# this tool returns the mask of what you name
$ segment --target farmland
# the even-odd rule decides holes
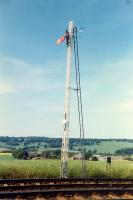
[[[0,154],[0,178],[42,178],[59,177],[60,171],[60,159],[50,159],[30,160],[18,160],[13,158],[11,154],[2,154],[4,153]],[[126,161],[122,160],[124,161],[113,161],[112,166],[112,170],[107,170],[106,172],[106,162],[104,161],[87,161],[87,176],[85,177],[113,177],[128,178],[132,177],[133,179],[133,161]],[[81,161],[79,161],[69,160],[69,177],[80,177],[81,171]]]
[[[10,161],[14,160],[14,159],[11,153],[0,153],[0,162],[5,161]]]
[[[10,151],[17,148],[28,148],[29,151],[36,151],[40,152],[48,150],[53,150],[62,148],[61,147],[61,138],[56,138],[38,137],[0,137],[0,151],[2,152],[7,149]],[[89,150],[94,151],[95,149],[97,153],[107,153],[114,154],[115,152],[116,151],[123,148],[133,148],[133,140],[123,139],[85,139],[84,143],[87,151]],[[70,151],[76,151],[80,149],[80,139],[76,138],[70,138]]]
[[[0,178],[40,178],[47,177],[45,178],[54,177],[60,177],[60,159],[51,159],[47,158],[36,160],[18,160],[14,158],[11,153],[2,153],[1,151],[0,156]],[[61,138],[42,138],[38,137],[28,138],[18,138],[0,137],[0,145],[2,151],[8,150],[11,152],[15,149],[27,147],[28,151],[35,152],[49,151],[61,148]],[[117,161],[119,160],[113,160],[112,166],[112,170],[106,170],[106,161],[86,161],[87,167],[87,173],[86,177],[121,177],[126,178],[133,177],[133,161],[123,160]],[[97,151],[97,153],[115,154],[115,151],[124,148],[133,148],[133,140],[118,140],[120,139],[115,140],[111,139],[112,140],[94,139],[86,139],[85,144],[86,150]],[[69,177],[80,177],[81,171],[81,161],[77,160],[73,160],[69,159]],[[70,151],[78,153],[80,147],[79,143],[79,139],[70,139]]]
[[[98,145],[93,145],[89,146],[91,145],[86,146],[87,151],[88,150],[92,150],[90,151],[94,150],[97,150],[98,153],[109,153],[114,154],[116,150],[124,148],[133,148],[133,143],[128,142],[108,141],[104,141],[102,142]]]

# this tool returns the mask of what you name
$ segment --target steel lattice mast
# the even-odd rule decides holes
[[[68,174],[68,159],[69,141],[69,127],[70,109],[70,102],[71,84],[71,70],[72,60],[73,42],[73,35],[74,25],[73,21],[70,21],[69,24],[68,28],[67,45],[67,58],[66,75],[65,93],[65,101],[64,112],[63,129],[62,147],[61,154],[61,177],[63,178],[67,178]]]
[[[85,153],[85,147],[83,143],[84,137],[84,133],[83,114],[82,107],[81,88],[80,80],[79,61],[78,45],[77,32],[77,27],[75,26],[73,21],[71,21],[69,22],[68,31],[66,31],[65,35],[60,38],[57,42],[57,44],[59,44],[66,39],[67,49],[67,59],[66,74],[65,93],[65,103],[64,110],[63,129],[62,145],[61,154],[61,177],[63,178],[67,178],[68,176],[68,160],[69,140],[69,130],[70,110],[70,104],[71,84],[71,75],[72,55],[74,49],[74,55],[76,78],[76,89],[73,89],[76,91],[77,95],[78,109],[79,121],[80,135],[81,151],[82,171],[82,177],[84,177],[86,176],[86,172]]]

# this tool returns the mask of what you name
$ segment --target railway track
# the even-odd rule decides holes
[[[27,179],[0,179],[0,185],[6,184],[9,185],[30,184],[35,184],[39,183],[37,184],[48,183],[46,184],[52,183],[56,184],[57,183],[107,183],[105,182],[110,183],[133,183],[133,178],[83,178],[85,179],[81,178],[69,178],[65,179],[59,178],[29,178]]]
[[[91,178],[85,179],[77,178],[75,179],[5,179],[0,179],[0,199],[13,199],[17,198],[30,199],[34,199],[38,196],[41,196],[46,198],[55,197],[59,195],[60,194],[66,198],[67,199],[68,199],[76,194],[81,195],[85,199],[96,199],[91,197],[93,196],[99,196],[100,199],[110,199],[110,194],[112,200],[114,195],[115,199],[133,199],[133,179],[106,179],[108,178],[98,179]],[[126,197],[131,197],[129,198],[124,198]]]

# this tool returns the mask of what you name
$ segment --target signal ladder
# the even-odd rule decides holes
[[[84,126],[83,115],[82,100],[81,91],[80,76],[79,63],[79,59],[78,42],[78,31],[76,25],[74,28],[74,34],[73,32],[74,40],[74,60],[76,76],[76,89],[73,90],[75,90],[77,94],[78,110],[79,125],[80,131],[80,137],[81,153],[82,169],[82,177],[85,178],[86,176],[86,169],[85,152],[84,135]]]

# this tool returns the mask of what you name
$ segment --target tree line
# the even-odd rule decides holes
[[[15,137],[1,136],[0,138],[0,142],[5,143],[5,145],[6,145],[12,149],[17,146],[18,146],[23,143],[24,146],[26,146],[37,143],[46,143],[47,147],[54,148],[60,148],[61,146],[62,139],[61,138],[57,138],[39,137]],[[98,138],[93,139],[89,138],[85,138],[83,142],[84,145],[98,145],[102,142],[107,141],[128,142],[133,142],[133,139],[96,139]],[[76,146],[80,146],[80,139],[78,138],[70,138],[69,145],[70,145],[70,149],[72,149]]]
[[[28,150],[30,149],[26,148],[19,148],[12,151],[12,156],[17,159],[22,159],[24,160],[38,158],[43,158],[47,159],[45,158],[52,159],[60,159],[61,157],[61,151],[60,149],[54,150],[48,150],[40,152],[32,152]],[[95,154],[97,153],[97,150],[87,150],[89,151],[85,151],[85,159],[88,160]],[[69,157],[74,157],[74,155],[78,154],[74,152],[69,152]]]

